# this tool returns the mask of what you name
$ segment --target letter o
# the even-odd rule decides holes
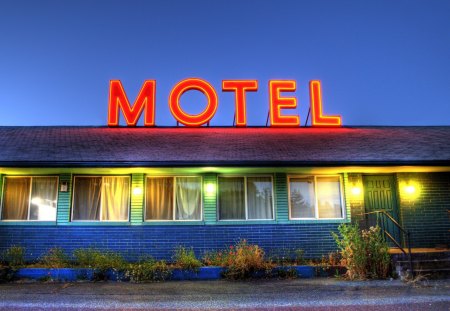
[[[169,99],[169,107],[172,114],[176,120],[185,125],[193,127],[202,125],[210,121],[214,116],[218,106],[218,98],[215,89],[205,80],[194,78],[189,78],[179,82],[179,83],[175,85],[170,94]],[[181,109],[180,104],[180,96],[190,90],[197,90],[203,93],[207,99],[207,106],[201,113],[194,115],[188,114]]]

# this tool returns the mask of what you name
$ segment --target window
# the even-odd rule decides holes
[[[188,177],[147,177],[146,182],[146,198],[145,219],[148,220],[201,220],[202,216],[201,204],[201,177],[193,176]]]
[[[309,176],[307,177],[289,177],[289,184],[290,216],[291,219],[317,218],[322,219],[343,219],[341,188],[340,176]]]
[[[74,190],[73,199],[72,220],[77,221],[127,221],[129,212],[130,188],[130,178],[127,176],[76,176],[74,179]]]
[[[218,178],[219,188],[219,194],[218,198],[219,208],[219,220],[269,220],[273,219],[273,202],[272,179],[270,176],[250,177],[227,177],[221,176]]]
[[[58,177],[49,177],[45,176],[41,177],[4,177],[4,184],[2,210],[2,220],[24,220],[47,221],[56,221],[56,216],[58,185]]]

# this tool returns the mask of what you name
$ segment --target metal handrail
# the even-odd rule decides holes
[[[379,219],[380,219],[379,215],[382,215],[392,221],[393,224],[405,235],[406,235],[406,240],[408,249],[408,253],[407,254],[405,250],[401,245],[401,240],[400,242],[395,240],[395,239],[390,233],[385,230],[384,225],[384,221],[380,227],[382,231],[384,236],[389,238],[404,254],[409,256],[408,257],[409,267],[412,275],[414,275],[414,271],[413,268],[411,251],[410,234],[409,230],[404,229],[390,214],[383,210],[378,210],[376,211],[368,212],[360,214],[360,216],[364,216],[372,214],[377,214],[377,226],[379,223]]]

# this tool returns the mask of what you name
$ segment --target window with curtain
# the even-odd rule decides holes
[[[2,204],[2,220],[15,220],[52,221],[56,221],[56,216],[58,185],[58,178],[53,176],[34,176],[30,177],[4,177],[4,188]]]
[[[273,191],[272,178],[267,176],[247,177],[224,177],[220,176],[218,180],[219,186],[219,194],[218,198],[219,204],[219,220],[269,220],[274,219],[273,208]]]
[[[147,177],[146,188],[146,196],[145,219],[150,220],[202,220],[201,199],[201,192],[202,188],[201,181],[201,177],[195,176],[187,177]]]
[[[73,206],[72,213],[72,220],[77,221],[127,221],[129,212],[130,190],[130,178],[127,176],[75,176],[74,181]]]
[[[310,177],[293,177],[289,178],[289,184],[290,218],[295,219],[309,218],[318,219],[339,219],[343,218],[341,188],[340,176],[312,176]]]

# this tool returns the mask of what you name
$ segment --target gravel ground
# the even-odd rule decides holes
[[[109,282],[87,283],[14,283],[0,284],[0,310],[105,310],[109,309],[130,310],[155,309],[166,310],[217,310],[221,309],[260,310],[382,310],[450,310],[450,280],[429,281],[413,285],[396,280],[392,281],[375,281],[355,282],[319,278],[308,280],[303,279],[287,280],[261,280],[241,282],[219,281],[188,281],[140,284]]]

